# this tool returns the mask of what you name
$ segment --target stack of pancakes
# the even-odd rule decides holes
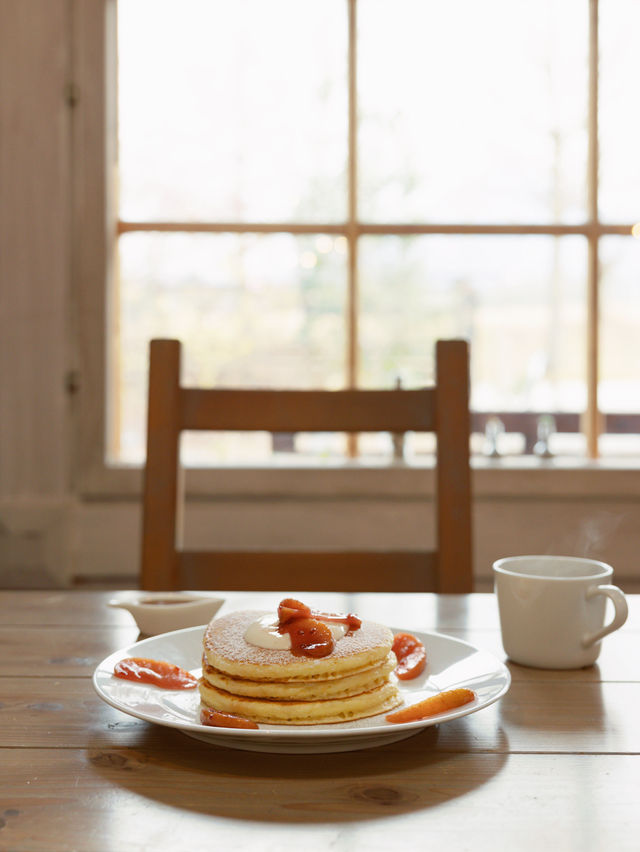
[[[319,658],[297,656],[288,650],[269,650],[247,643],[243,636],[249,625],[263,616],[264,612],[240,611],[212,621],[204,633],[203,675],[199,685],[202,704],[221,712],[236,714],[260,723],[291,725],[310,725],[351,721],[389,711],[401,703],[400,693],[389,676],[397,663],[392,651],[393,635],[386,626],[363,620],[361,627],[337,641],[331,655]]]

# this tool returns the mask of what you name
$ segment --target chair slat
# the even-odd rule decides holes
[[[287,551],[275,553],[248,550],[208,552],[186,551],[179,554],[180,572],[188,589],[242,590],[257,591],[267,589],[305,591],[372,592],[393,590],[399,592],[437,590],[436,555],[430,551],[372,552],[342,551]]]
[[[434,388],[400,391],[395,390],[327,391],[205,389],[181,388],[182,417],[181,425],[184,430],[227,430],[285,432],[386,432],[431,431],[435,425]]]

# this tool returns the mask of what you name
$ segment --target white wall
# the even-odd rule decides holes
[[[68,403],[64,388],[69,346],[68,314],[70,251],[69,213],[70,160],[68,111],[65,102],[65,85],[69,78],[68,28],[65,2],[26,0],[18,3],[0,2],[0,572],[28,565],[31,576],[50,570],[57,573],[68,551],[69,466]]]

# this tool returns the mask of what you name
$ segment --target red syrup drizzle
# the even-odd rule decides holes
[[[259,729],[259,726],[253,721],[235,714],[226,713],[215,710],[211,708],[202,708],[200,716],[201,724],[209,726],[244,729]]]
[[[292,598],[282,600],[278,608],[279,632],[289,634],[291,641],[291,652],[296,656],[304,656],[319,658],[329,655],[334,650],[335,644],[331,631],[325,622],[344,623],[350,633],[360,628],[361,620],[356,616],[352,614],[343,615],[324,613],[313,611],[306,605]]]
[[[194,689],[197,685],[197,679],[187,671],[169,662],[143,658],[126,658],[119,661],[114,668],[114,675],[119,678],[139,682],[148,683],[166,689]]]

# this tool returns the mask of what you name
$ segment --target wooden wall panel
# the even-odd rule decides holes
[[[68,6],[67,0],[3,0],[0,6],[0,338],[0,497],[62,494],[67,486],[68,454],[66,397],[64,387],[68,344],[66,308],[69,279],[69,208],[70,132],[66,90],[69,74]]]

